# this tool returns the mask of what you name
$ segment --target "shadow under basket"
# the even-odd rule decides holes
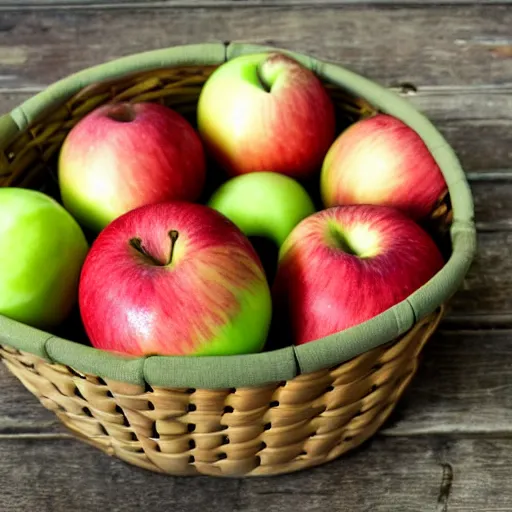
[[[103,103],[116,101],[159,101],[177,110],[195,124],[195,107],[203,83],[218,65],[241,54],[277,49],[293,56],[314,71],[323,80],[336,105],[339,131],[359,118],[383,111],[403,120],[421,136],[441,168],[449,189],[432,213],[429,230],[444,248],[447,263],[439,273],[404,301],[359,326],[298,347],[289,346],[256,354],[212,357],[124,357],[101,351],[58,332],[43,332],[0,315],[0,358],[14,375],[79,438],[131,464],[154,471],[177,475],[206,475],[238,477],[286,473],[323,464],[360,445],[376,433],[389,416],[416,371],[423,346],[436,329],[449,300],[462,283],[474,257],[476,242],[471,191],[454,152],[430,122],[404,99],[373,82],[339,66],[304,55],[275,48],[236,43],[181,46],[135,55],[87,69],[53,84],[0,119],[0,185],[35,188],[57,196],[56,158],[66,134],[83,116]]]

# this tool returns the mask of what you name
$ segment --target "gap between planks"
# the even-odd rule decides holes
[[[124,2],[108,0],[55,0],[51,1],[37,0],[31,0],[20,2],[14,0],[0,1],[0,10],[57,10],[88,9],[92,8],[110,10],[133,8],[155,9],[172,8],[188,9],[213,8],[251,8],[258,7],[262,8],[277,7],[328,7],[345,6],[358,8],[385,7],[395,8],[406,7],[446,6],[505,5],[511,4],[512,0],[401,0],[397,1],[389,0],[321,0],[317,2],[313,0],[175,0],[128,0]]]
[[[384,428],[375,435],[376,438],[382,437],[391,438],[409,438],[434,437],[465,439],[489,439],[512,440],[512,431],[481,430],[466,431],[446,425],[446,426],[437,429],[431,428],[419,429],[421,428],[410,429],[395,427],[391,429]],[[73,434],[64,432],[60,433],[31,432],[27,433],[16,433],[0,434],[0,442],[5,441],[27,440],[40,441],[57,440],[68,439],[83,442]]]

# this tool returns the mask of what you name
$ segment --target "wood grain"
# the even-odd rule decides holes
[[[489,434],[493,436],[512,433],[512,396],[511,390],[512,354],[512,330],[446,331],[441,330],[435,334],[426,346],[421,366],[416,376],[382,434],[387,435],[457,434],[472,435]]]
[[[469,172],[488,173],[498,169],[503,170],[512,169],[512,87],[483,88],[477,87],[434,87],[430,87],[413,94],[403,94],[406,98],[432,121],[456,151],[465,170]],[[35,88],[25,91],[0,89],[0,113],[7,112],[38,92],[42,88]]]
[[[314,470],[274,478],[221,480],[212,478],[175,478],[152,474],[126,465],[76,441],[58,439],[54,440],[11,440],[0,442],[0,480],[2,484],[2,512],[24,512],[32,507],[41,512],[50,512],[105,510],[112,512],[143,510],[186,512],[203,510],[256,512],[264,510],[271,512],[308,511],[308,512],[362,510],[403,512],[433,510],[439,496],[445,447],[436,440],[412,443],[406,440],[391,439],[374,442],[367,450]],[[458,452],[451,457],[456,462]]]
[[[300,51],[345,65],[386,85],[396,82],[411,82],[417,85],[457,85],[500,84],[512,82],[512,61],[504,49],[511,45],[512,10],[505,5],[386,7],[326,6],[320,8],[307,6],[289,7],[279,6],[255,7],[139,8],[121,8],[113,10],[100,10],[96,8],[33,10],[4,11],[0,19],[0,79],[5,87],[42,86],[87,66],[137,52],[174,45],[207,41],[241,40],[275,45]]]
[[[0,0],[0,9],[17,9],[21,7],[37,9],[51,9],[57,7],[65,9],[81,8],[93,6],[103,9],[117,9],[131,7],[159,8],[168,7],[184,7],[188,8],[195,7],[238,7],[257,6],[261,7],[274,6],[306,6],[314,4],[314,0],[123,0],[13,0]],[[401,5],[421,6],[428,5],[479,4],[494,4],[503,5],[511,3],[511,0],[399,0]],[[322,6],[355,5],[364,7],[370,5],[387,6],[397,4],[396,0],[321,0],[315,3]]]
[[[447,437],[419,438],[378,438],[353,454],[312,470],[278,477],[253,479],[177,478],[154,474],[127,465],[77,441],[61,439],[12,439],[0,441],[0,480],[2,484],[2,512],[24,512],[33,508],[39,512],[89,512],[93,510],[107,510],[111,512],[142,510],[185,512],[200,510],[254,512],[321,512],[370,511],[381,512],[440,511],[505,511],[512,500],[512,488],[508,485],[512,461],[512,441],[507,439],[455,439]]]
[[[387,436],[457,433],[472,434],[512,434],[512,397],[511,388],[512,360],[512,330],[442,331],[435,334],[426,346],[421,368],[382,433]],[[67,433],[54,416],[39,403],[4,366],[0,364],[0,438],[39,433]]]

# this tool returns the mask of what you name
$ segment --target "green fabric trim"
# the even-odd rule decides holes
[[[0,345],[6,345],[38,356],[48,361],[51,360],[45,348],[47,340],[53,336],[46,332],[34,328],[11,319],[4,316],[0,315]],[[77,344],[73,344],[75,347]]]
[[[144,386],[145,385],[143,368],[144,366],[144,358],[125,357],[96,349],[92,347],[70,342],[71,341],[53,336],[46,341],[46,350],[51,360],[71,367],[83,373],[88,373],[105,379],[106,378],[122,382]]]
[[[414,314],[408,301],[404,301],[368,321],[346,330],[309,343],[304,344],[294,348],[301,373],[307,373],[334,366],[350,359],[362,353],[392,340],[412,327],[414,323]]]
[[[157,386],[209,388],[248,387],[289,379],[300,373],[307,373],[333,366],[389,341],[410,329],[415,322],[434,310],[457,290],[467,272],[476,252],[476,232],[473,220],[474,208],[470,188],[455,153],[434,126],[406,100],[377,84],[335,64],[324,62],[303,54],[266,46],[239,44],[207,44],[185,46],[148,52],[127,57],[82,71],[56,83],[13,110],[11,115],[20,129],[56,108],[85,86],[100,80],[108,80],[138,71],[180,64],[218,64],[243,54],[272,50],[288,53],[325,78],[364,98],[381,110],[399,118],[418,132],[429,148],[441,168],[449,187],[454,213],[454,220],[451,230],[453,253],[445,267],[426,284],[401,303],[363,324],[305,345],[275,351],[239,356],[209,357],[170,357],[126,358],[51,336],[0,316],[0,342],[73,367],[78,371],[95,374],[102,377],[139,384],[147,383]],[[0,121],[0,131],[4,145],[16,128],[8,119]]]
[[[5,114],[0,117],[0,132],[1,136],[0,145],[0,151],[4,151],[6,148],[14,139],[19,132],[19,127],[13,119],[10,114]]]
[[[173,386],[180,387],[207,388],[205,389],[259,386],[278,381],[291,379],[297,375],[295,359],[293,347],[288,347],[280,350],[247,355],[209,357],[171,357],[153,356],[148,358],[144,368],[146,382],[153,386],[168,386],[171,380]]]

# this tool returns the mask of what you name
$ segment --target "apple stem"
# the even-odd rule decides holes
[[[171,245],[169,259],[167,265],[170,265],[172,262],[175,246],[179,235],[178,231],[174,230],[172,230],[168,233],[171,240]]]
[[[177,230],[171,230],[168,234],[171,240],[171,244],[169,257],[168,262],[164,264],[160,261],[153,257],[142,244],[142,240],[138,237],[130,239],[129,244],[136,250],[141,254],[153,262],[156,266],[166,266],[171,264],[172,262],[175,247],[179,234]]]
[[[139,238],[132,238],[129,243],[135,249],[144,256],[151,260],[155,265],[162,266],[162,263],[154,258],[145,248],[142,244],[142,240]]]

